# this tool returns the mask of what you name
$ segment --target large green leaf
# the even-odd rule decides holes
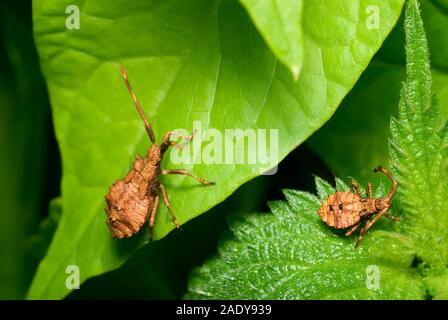
[[[63,170],[62,192],[63,200],[63,215],[47,255],[41,263],[29,293],[29,298],[59,298],[68,293],[65,283],[65,267],[75,263],[80,269],[81,281],[115,268],[122,264],[132,252],[146,240],[147,235],[142,233],[128,240],[112,240],[105,224],[104,196],[112,182],[123,177],[136,154],[144,154],[150,144],[119,73],[119,62],[124,65],[159,140],[166,131],[178,128],[192,129],[192,121],[200,121],[203,129],[216,128],[222,132],[227,128],[278,129],[279,142],[278,149],[279,160],[316,130],[329,118],[345,95],[351,88],[398,18],[403,0],[382,1],[378,5],[381,11],[381,24],[378,30],[367,30],[365,22],[365,9],[371,1],[349,2],[345,1],[309,2],[304,5],[304,62],[298,82],[294,82],[288,69],[278,62],[255,29],[244,9],[237,1],[181,0],[139,2],[99,1],[50,1],[34,2],[35,36],[50,94],[56,131],[62,154]],[[163,177],[171,198],[172,205],[181,223],[188,221],[224,199],[241,184],[275,165],[277,161],[272,158],[270,163],[250,165],[214,165],[196,164],[183,166],[199,175],[216,182],[216,186],[206,188],[198,187],[196,182],[184,177]],[[80,9],[80,29],[65,30],[65,7],[78,4]],[[173,229],[173,224],[163,207],[159,213],[155,228],[155,238],[159,239]],[[163,165],[166,169],[174,166],[168,156]]]
[[[389,120],[391,115],[396,114],[398,103],[400,86],[405,77],[405,65],[403,19],[398,23],[382,47],[351,92],[347,96],[332,118],[306,142],[327,164],[336,173],[342,177],[355,176],[363,183],[372,178],[370,174],[372,169],[377,165],[387,163],[389,159],[387,140],[389,133]],[[448,119],[448,62],[446,58],[448,54],[448,36],[445,31],[448,27],[448,11],[437,5],[436,1],[425,1],[421,3],[422,18],[424,22],[431,54],[433,85],[433,91],[437,94],[444,117]]]
[[[291,71],[297,80],[303,63],[303,38],[301,20],[302,22],[302,14],[303,0],[297,0],[275,1],[269,0],[241,0],[242,4],[246,7],[252,18],[255,24],[272,50],[277,56]]]

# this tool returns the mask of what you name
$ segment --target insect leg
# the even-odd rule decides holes
[[[162,168],[162,174],[171,174],[186,175],[191,177],[196,180],[205,185],[213,185],[216,183],[208,181],[204,179],[194,175],[190,172],[186,170],[182,169],[178,169],[164,170]]]
[[[131,96],[144,123],[147,132],[152,143],[155,144],[157,143],[156,139],[150,124],[146,117],[144,112],[137,98],[129,81],[125,70],[123,66],[121,65],[120,64],[121,73],[129,92],[130,92]]]
[[[172,209],[166,192],[165,187],[161,184],[160,183],[159,188],[162,194],[164,202],[167,207],[173,221],[176,226],[176,228],[180,229],[180,225]]]
[[[400,221],[401,219],[402,218],[398,217],[388,214],[385,213],[384,216],[394,221]]]
[[[387,206],[386,208],[383,208],[379,213],[375,215],[375,217],[368,221],[367,222],[361,231],[359,236],[355,244],[355,248],[357,248],[366,233],[376,222],[380,217],[384,215],[384,213],[388,210]]]
[[[398,183],[389,171],[384,168],[380,166],[374,169],[374,172],[380,172],[386,175],[392,182],[392,187],[387,196],[388,199],[392,199],[393,195],[394,196]]]
[[[345,236],[349,236],[353,234],[353,232],[357,230],[360,227],[361,223],[360,221],[359,223],[358,223],[350,228],[345,234]]]
[[[361,195],[359,183],[355,180],[353,180],[351,185],[354,190],[357,194],[358,196],[362,198],[362,195]]]
[[[172,146],[176,149],[181,149],[191,141],[194,137],[196,133],[196,130],[194,130],[191,135],[185,136],[174,133],[176,132],[171,132],[171,136],[172,135],[176,136],[182,140],[184,140],[184,142],[180,143],[173,143]]]
[[[367,188],[366,191],[367,189],[367,194],[368,198],[372,198],[372,184],[370,182],[367,184]]]
[[[159,195],[156,195],[154,198],[154,202],[150,213],[148,218],[149,220],[149,224],[150,234],[149,232],[150,241],[152,241],[153,237],[153,228],[155,221],[157,211],[159,204]]]
[[[193,139],[195,132],[194,132],[190,135],[186,136],[180,135],[172,131],[168,131],[164,136],[160,147],[163,154],[170,146],[176,147],[180,147],[184,146],[177,141],[171,141],[171,136],[175,136],[181,140],[191,141]]]

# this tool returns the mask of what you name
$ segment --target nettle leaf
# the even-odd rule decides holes
[[[170,196],[172,206],[180,222],[185,223],[225,199],[243,183],[271,168],[327,121],[343,98],[351,88],[398,19],[404,0],[388,0],[378,4],[381,14],[379,29],[367,30],[365,10],[371,3],[367,0],[356,2],[341,1],[304,3],[303,10],[303,64],[299,80],[295,81],[288,70],[265,43],[242,5],[237,0],[213,1],[208,0],[120,1],[47,0],[34,2],[33,14],[35,38],[51,99],[56,133],[62,155],[63,173],[62,185],[63,215],[47,254],[41,263],[29,292],[28,298],[61,298],[69,292],[65,285],[67,265],[76,265],[80,268],[81,281],[118,267],[147,240],[147,229],[128,240],[112,240],[105,222],[104,197],[112,182],[123,177],[137,154],[144,155],[149,147],[149,140],[120,75],[119,64],[123,64],[159,141],[166,131],[182,128],[191,132],[196,120],[204,130],[211,128],[223,132],[227,129],[278,129],[278,159],[272,156],[267,163],[245,164],[220,164],[192,163],[182,166],[200,176],[216,182],[216,186],[204,188],[188,177],[162,177]],[[160,239],[175,227],[162,204],[156,222],[153,238]],[[164,168],[180,167],[171,162],[169,153],[163,164]],[[79,8],[79,30],[74,22]]]
[[[302,18],[303,0],[297,0],[276,1],[266,0],[240,0],[248,11],[252,19],[269,46],[279,59],[283,63],[290,69],[295,79],[298,79],[303,62],[303,49]]]
[[[447,189],[448,130],[446,122],[442,121],[439,107],[431,93],[431,76],[427,43],[417,1],[411,0],[407,4],[405,29],[406,33],[407,79],[402,88],[398,119],[392,118],[391,127],[392,136],[390,140],[391,165],[399,182],[398,195],[394,203],[403,218],[401,222],[384,221],[369,231],[358,251],[353,248],[353,239],[344,237],[343,232],[336,232],[320,221],[317,211],[324,199],[336,190],[320,178],[316,178],[317,196],[298,191],[284,191],[287,202],[281,201],[270,204],[272,214],[248,215],[230,223],[234,238],[221,242],[218,255],[192,274],[186,299],[326,299],[330,298],[347,299],[438,299],[447,298],[447,239],[448,219],[443,204],[444,193]],[[342,190],[347,188],[341,180],[336,180],[337,189]],[[384,187],[380,186],[375,195],[385,194]]]
[[[390,146],[391,164],[397,179],[401,186],[398,193],[402,207],[406,212],[407,216],[405,221],[407,232],[414,243],[419,258],[433,268],[445,268],[448,261],[448,213],[446,209],[446,190],[448,190],[448,124],[443,120],[436,97],[431,94],[431,85],[432,81],[429,60],[429,52],[422,21],[419,16],[417,5],[408,7],[408,15],[415,19],[407,19],[405,24],[407,51],[407,79],[402,88],[399,106],[399,116],[391,119],[391,135]]]

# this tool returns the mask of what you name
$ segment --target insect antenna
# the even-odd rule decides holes
[[[380,172],[384,174],[390,179],[392,183],[392,187],[388,194],[386,198],[391,199],[392,199],[396,191],[398,184],[398,183],[389,171],[384,168],[380,166],[374,169],[374,172]]]
[[[129,81],[125,70],[123,66],[120,64],[121,73],[128,89],[136,106],[139,113],[144,123],[147,132],[152,143],[155,144],[157,143],[156,140],[154,133],[150,124],[147,119],[145,114],[137,98]]]

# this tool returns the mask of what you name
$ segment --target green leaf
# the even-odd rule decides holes
[[[368,232],[359,250],[354,250],[351,241],[344,237],[342,233],[332,230],[321,221],[317,213],[323,199],[336,190],[323,180],[316,177],[316,189],[319,197],[299,191],[285,191],[287,202],[279,201],[271,205],[272,214],[250,215],[232,223],[231,228],[235,237],[220,243],[218,256],[210,260],[192,274],[186,298],[195,299],[335,299],[442,299],[447,297],[447,264],[448,216],[444,207],[444,195],[448,187],[448,125],[442,118],[439,106],[431,92],[431,76],[427,43],[417,0],[409,0],[406,11],[406,38],[407,78],[402,87],[398,118],[392,118],[390,123],[392,136],[390,140],[391,165],[399,184],[395,203],[402,212],[402,220],[397,227],[384,228],[378,224]],[[339,189],[347,189],[339,179],[336,183]],[[377,189],[376,196],[385,192]]]
[[[248,11],[252,19],[269,46],[279,59],[283,63],[290,69],[295,79],[298,79],[303,62],[303,49],[302,16],[303,0],[297,0],[275,1],[267,0],[240,0]]]
[[[428,297],[437,300],[447,300],[448,298],[448,274],[446,271],[442,274],[438,275],[429,275],[429,276],[425,278],[425,285],[427,289],[427,293]]]
[[[389,162],[388,141],[390,116],[397,113],[398,107],[400,86],[406,75],[404,47],[404,20],[400,20],[357,83],[344,100],[331,119],[307,141],[308,146],[338,175],[345,179],[349,176],[355,176],[364,184],[370,180],[374,183],[378,181],[376,176],[371,177],[371,170],[379,164],[385,164]],[[448,118],[448,62],[446,58],[448,54],[448,35],[445,31],[448,27],[448,11],[444,10],[442,6],[435,5],[435,1],[425,1],[421,2],[422,18],[425,24],[425,28],[431,53],[433,85],[433,91],[438,97],[444,120]]]
[[[148,139],[119,73],[119,63],[123,64],[159,140],[165,132],[178,128],[192,130],[193,121],[199,121],[203,129],[214,128],[222,132],[227,128],[278,129],[278,158],[264,164],[207,165],[203,163],[182,166],[198,175],[216,182],[216,186],[203,188],[189,178],[171,176],[162,178],[169,192],[172,206],[182,224],[192,219],[224,199],[243,183],[270,168],[327,121],[345,95],[353,85],[398,18],[403,0],[392,0],[379,4],[382,14],[380,30],[366,30],[363,11],[370,1],[353,2],[338,1],[338,7],[326,3],[308,2],[303,9],[310,17],[304,19],[304,62],[299,82],[294,82],[288,70],[280,64],[255,29],[244,9],[237,1],[179,0],[142,2],[128,0],[125,7],[121,1],[49,1],[34,2],[34,23],[35,37],[50,94],[57,137],[61,149],[63,166],[62,192],[64,213],[46,257],[42,261],[29,292],[29,298],[61,298],[69,292],[65,285],[65,267],[75,263],[80,269],[82,282],[88,278],[119,267],[148,237],[143,232],[127,240],[112,240],[105,224],[104,197],[113,181],[122,178],[129,168],[136,154],[144,155],[149,145]],[[162,205],[154,229],[156,239],[163,237],[175,227]],[[80,9],[80,29],[65,30],[65,10],[68,5],[78,5]],[[175,168],[168,155],[163,164],[164,168]]]
[[[448,261],[448,215],[446,209],[446,190],[448,190],[448,127],[446,121],[443,121],[437,100],[431,93],[431,85],[432,81],[430,69],[428,45],[416,0],[411,0],[416,5],[409,5],[407,9],[408,18],[405,23],[406,35],[407,71],[407,79],[402,88],[400,99],[398,117],[391,120],[391,134],[390,147],[391,163],[397,179],[401,186],[398,193],[402,207],[406,212],[406,230],[415,245],[418,257],[435,269],[445,268]]]

